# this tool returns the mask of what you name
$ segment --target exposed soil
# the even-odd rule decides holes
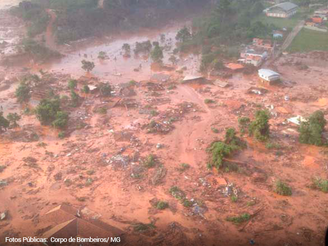
[[[58,131],[41,125],[34,115],[23,115],[19,128],[10,130],[1,136],[0,147],[0,165],[5,167],[0,174],[0,180],[6,183],[0,186],[0,212],[8,211],[9,217],[0,222],[1,240],[7,235],[33,236],[50,226],[41,220],[44,214],[60,203],[68,203],[78,208],[85,208],[99,215],[103,221],[117,226],[126,231],[128,245],[249,245],[252,239],[256,245],[322,245],[327,222],[327,194],[310,188],[312,178],[318,176],[327,179],[327,155],[324,148],[302,145],[298,143],[296,126],[286,123],[286,119],[298,115],[306,116],[318,109],[326,111],[328,100],[328,67],[301,60],[308,68],[299,70],[299,65],[287,61],[295,56],[282,57],[273,64],[275,70],[283,75],[283,86],[266,86],[267,93],[260,95],[248,93],[249,87],[262,87],[256,74],[250,75],[235,74],[226,81],[232,85],[226,89],[210,84],[181,84],[182,75],[175,71],[178,67],[187,66],[187,73],[194,74],[199,62],[197,56],[191,55],[181,59],[173,71],[159,71],[171,76],[170,80],[149,82],[152,75],[157,72],[151,69],[150,59],[139,57],[123,58],[121,51],[122,44],[150,39],[159,41],[159,34],[166,33],[167,43],[174,42],[177,25],[163,30],[131,37],[123,36],[112,41],[82,50],[66,52],[66,57],[55,63],[31,67],[34,72],[42,68],[54,81],[51,85],[60,95],[68,94],[67,82],[70,77],[79,78],[79,87],[85,83],[96,84],[100,81],[109,81],[114,87],[115,93],[107,101],[96,94],[85,95],[79,92],[84,98],[82,105],[70,112],[70,136],[61,140],[57,137]],[[272,114],[271,123],[271,138],[283,146],[282,150],[267,150],[264,144],[245,137],[248,148],[229,160],[239,166],[240,172],[219,172],[207,169],[208,155],[206,149],[212,142],[224,138],[225,128],[232,127],[238,129],[238,116],[252,116],[261,105],[269,109]],[[0,93],[1,103],[5,116],[10,112],[22,112],[24,108],[15,102],[14,93],[17,83],[17,78],[30,71],[15,67],[0,67],[0,86],[7,85]],[[292,186],[293,194],[290,198],[273,193],[273,184],[278,178]],[[196,206],[185,207],[168,192],[175,185],[185,193],[188,200],[198,201]],[[138,222],[147,223],[154,222],[156,227],[151,233],[135,233],[130,225]],[[97,66],[87,78],[79,66],[82,59],[93,60]],[[236,216],[248,212],[251,216],[249,221],[237,225],[225,220],[229,216]],[[170,207],[165,210],[157,210],[151,205],[154,198],[167,201]],[[238,195],[238,199],[235,203],[224,193],[231,182]],[[139,83],[128,87],[135,93],[120,94],[122,84],[134,79]],[[149,169],[144,167],[144,160],[150,153],[156,156],[156,165]],[[110,59],[103,61],[97,59],[99,51],[106,51]],[[107,107],[107,114],[96,113],[99,106]],[[181,171],[181,163],[188,163],[191,168]],[[204,99],[212,99],[216,102],[210,105],[204,103]],[[31,106],[35,106],[38,99],[32,97]],[[138,73],[133,70],[141,64],[142,68]],[[165,64],[169,56],[169,50],[165,55]],[[218,133],[213,133],[212,128],[218,129]],[[40,139],[32,138],[36,133]]]

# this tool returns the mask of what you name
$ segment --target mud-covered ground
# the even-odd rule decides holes
[[[226,80],[231,85],[226,88],[221,88],[212,83],[202,84],[184,84],[180,82],[183,76],[174,70],[186,65],[187,70],[184,74],[193,73],[199,62],[196,56],[183,57],[173,71],[155,71],[148,58],[123,58],[120,49],[123,42],[132,43],[146,38],[137,36],[126,38],[116,39],[101,46],[75,51],[69,51],[61,61],[41,66],[47,74],[40,77],[60,95],[68,94],[67,81],[72,77],[79,79],[79,89],[85,84],[97,85],[100,81],[109,81],[114,88],[113,96],[105,99],[95,94],[86,95],[77,90],[84,99],[82,105],[75,109],[70,109],[69,136],[64,139],[58,139],[58,131],[41,125],[34,115],[22,115],[19,128],[9,130],[1,135],[0,148],[0,212],[8,211],[6,218],[0,221],[1,240],[7,236],[40,236],[50,225],[42,219],[46,212],[65,202],[81,210],[84,216],[97,217],[126,231],[127,245],[247,245],[255,241],[255,245],[322,245],[327,224],[327,194],[311,188],[312,178],[317,177],[327,178],[327,153],[325,148],[298,144],[297,126],[286,122],[288,118],[299,115],[306,116],[319,109],[326,111],[328,100],[327,94],[328,70],[325,65],[327,54],[308,54],[307,58],[297,55],[282,57],[272,67],[282,74],[282,85],[265,87],[267,93],[259,95],[246,93],[250,87],[260,87],[257,75],[234,74],[232,78]],[[230,160],[238,165],[239,172],[207,170],[209,158],[206,149],[213,141],[223,139],[226,127],[238,127],[238,116],[252,116],[260,108],[268,108],[272,115],[270,122],[272,140],[283,147],[278,150],[268,150],[264,144],[244,136],[248,147]],[[19,77],[29,72],[31,67],[29,63],[25,67],[0,67],[0,103],[6,116],[10,112],[23,112],[24,107],[16,103],[14,93]],[[292,186],[293,195],[288,198],[273,193],[273,184],[278,178]],[[80,68],[80,61],[85,54],[97,64],[93,74],[83,78],[84,73]],[[184,191],[188,200],[195,204],[189,208],[184,206],[168,192],[174,186]],[[246,212],[252,217],[246,222],[236,225],[226,220],[227,216],[238,216]],[[155,224],[155,228],[143,233],[134,231],[131,225],[138,222]],[[167,201],[170,207],[162,211],[153,207],[154,199]],[[157,72],[171,76],[168,81],[150,81],[150,77]],[[144,160],[151,154],[156,156],[155,166],[149,168],[144,167]],[[226,191],[227,186],[232,183],[238,199],[234,202]],[[106,51],[111,57],[103,63],[96,58],[99,51]],[[145,37],[158,40],[161,31]],[[39,99],[35,95],[30,102],[31,107],[35,106]],[[166,34],[168,43],[175,35],[168,30]],[[105,114],[96,113],[101,106],[108,110]],[[141,62],[143,68],[138,72],[133,71]],[[138,83],[122,85],[134,78]],[[204,104],[205,99],[212,99],[216,103]],[[181,163],[189,164],[190,168],[182,169]],[[31,72],[37,72],[40,66],[34,66]],[[168,57],[169,51],[165,55],[165,63]]]

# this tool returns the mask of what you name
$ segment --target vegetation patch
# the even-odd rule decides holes
[[[255,120],[250,123],[249,126],[249,134],[250,136],[254,136],[257,140],[261,141],[265,141],[269,139],[270,129],[269,122],[270,116],[268,111],[264,110],[258,110],[255,115]]]
[[[328,49],[328,34],[323,32],[312,30],[307,29],[303,28],[293,41],[291,45],[288,47],[287,51],[292,53],[299,52],[307,52],[317,50],[327,51]]]
[[[223,166],[224,158],[231,156],[239,150],[245,147],[245,143],[239,138],[236,135],[235,129],[234,128],[230,128],[226,130],[225,140],[223,141],[213,142],[209,149],[209,151],[212,156],[210,164],[209,162],[209,167],[213,167],[213,166],[219,169]]]
[[[319,177],[315,178],[311,181],[313,182],[312,185],[313,188],[320,190],[325,193],[328,193],[328,180],[319,178]]]
[[[292,191],[291,187],[290,187],[286,184],[279,180],[277,180],[275,184],[274,191],[276,193],[283,196],[290,196],[292,195]]]
[[[158,201],[156,205],[156,208],[160,210],[164,210],[169,207],[169,206],[168,202],[164,201]]]
[[[325,143],[322,136],[326,123],[327,123],[324,117],[324,115],[322,111],[319,110],[315,112],[308,118],[308,120],[304,122],[301,122],[300,126],[298,130],[300,132],[299,141],[301,143],[309,144],[314,145],[320,146],[324,144]]]
[[[227,217],[226,220],[230,222],[233,222],[235,224],[240,224],[247,221],[251,218],[250,214],[246,213],[243,214],[239,215],[241,216],[235,216]]]

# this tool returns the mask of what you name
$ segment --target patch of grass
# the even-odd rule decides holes
[[[235,203],[236,202],[238,201],[238,197],[234,195],[232,196],[231,197],[231,201]]]
[[[185,198],[185,199],[182,200],[182,203],[184,207],[191,207],[194,203],[191,201]]]
[[[100,114],[107,114],[107,108],[103,107],[101,107],[97,109],[96,112]]]
[[[185,198],[185,193],[180,189],[176,186],[172,186],[174,187],[171,187],[169,191],[171,195],[175,198],[179,200],[181,200]]]
[[[247,221],[252,217],[247,213],[243,213],[245,214],[240,214],[242,215],[238,216],[227,217],[226,220],[234,223],[235,224],[239,224]]]
[[[316,189],[320,190],[325,193],[328,193],[328,180],[322,179],[318,177],[313,179],[313,183],[312,186]]]
[[[63,139],[67,136],[66,135],[64,131],[63,133],[62,131],[58,133],[58,138]]]
[[[151,223],[149,224],[139,223],[137,223],[133,225],[133,228],[135,232],[144,232],[155,228],[155,225]]]
[[[159,113],[155,110],[151,110],[150,113],[150,115],[154,117],[158,115]]]
[[[257,203],[256,202],[255,200],[250,200],[252,201],[248,201],[246,204],[248,207],[253,206]]]
[[[266,148],[270,150],[271,149],[280,149],[283,147],[278,143],[273,142],[269,142],[266,144]]]
[[[217,133],[219,133],[219,130],[216,128],[213,127],[211,128],[212,132]]]
[[[319,50],[326,51],[328,50],[328,33],[321,32],[307,29],[303,28],[293,41],[291,45],[288,47],[287,51],[291,53],[300,52],[307,52],[315,50]]]
[[[290,196],[292,195],[292,191],[291,187],[290,187],[286,184],[279,180],[277,180],[275,184],[274,192],[275,192],[280,195],[285,196]]]
[[[169,207],[169,206],[168,202],[163,201],[159,201],[158,203],[157,201],[156,207],[157,209],[162,210],[163,210]]]
[[[88,170],[87,173],[88,175],[92,175],[96,172],[92,169],[90,170]]]
[[[190,165],[186,163],[181,163],[179,168],[177,169],[181,172],[183,172],[190,168]]]
[[[215,101],[211,99],[205,99],[204,102],[206,104],[211,104],[215,103]]]

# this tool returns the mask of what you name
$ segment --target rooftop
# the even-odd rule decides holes
[[[273,6],[268,9],[269,10],[275,8],[280,8],[284,10],[285,11],[289,11],[293,9],[299,7],[295,4],[290,2],[284,2]]]

